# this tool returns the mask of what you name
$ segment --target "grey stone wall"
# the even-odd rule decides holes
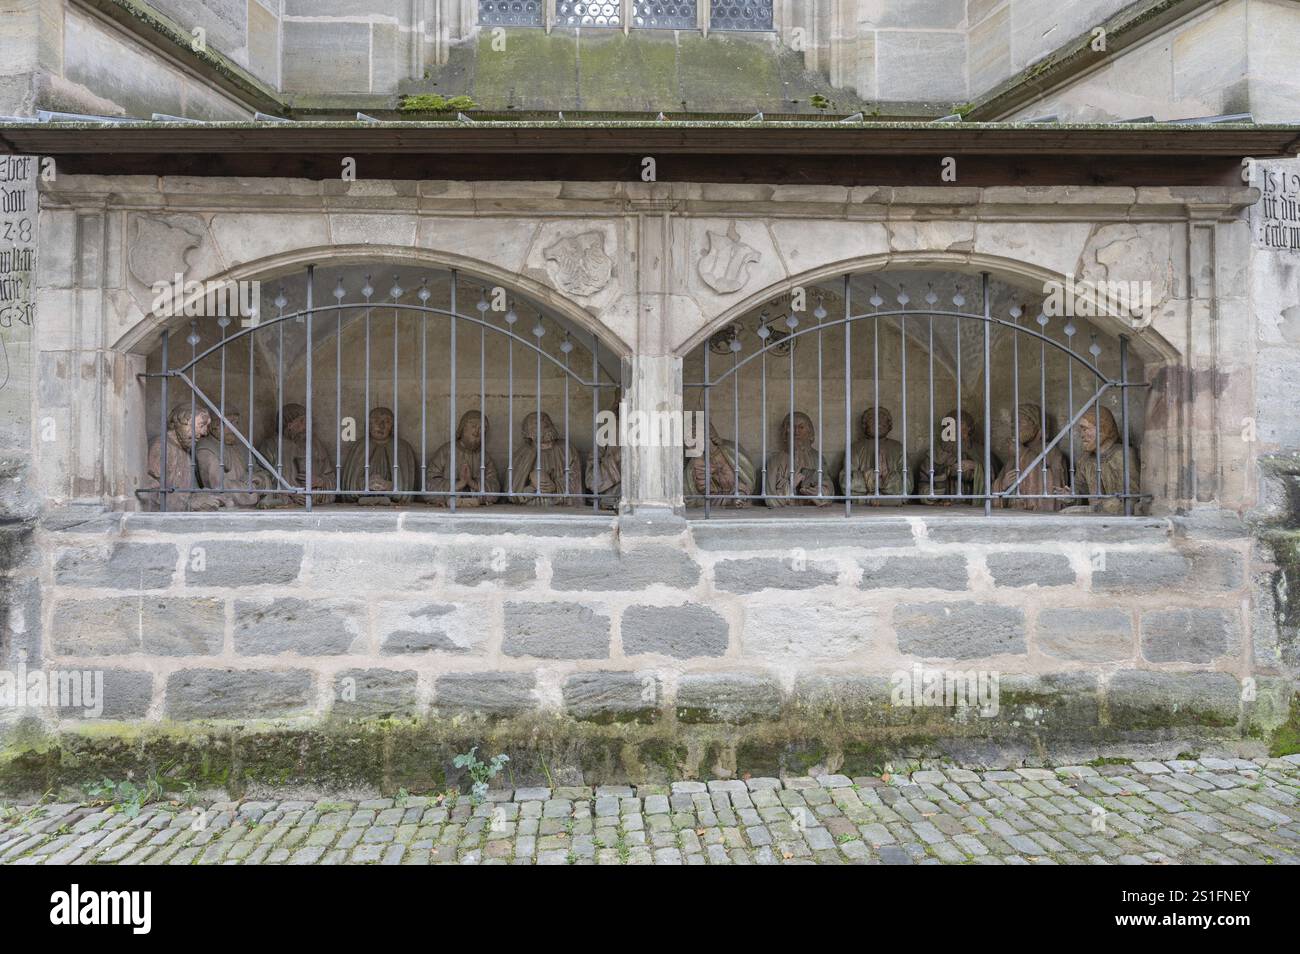
[[[37,534],[38,562],[23,573],[40,591],[42,608],[28,620],[27,638],[48,668],[105,670],[108,720],[226,720],[563,712],[574,720],[744,724],[775,719],[792,706],[857,706],[871,698],[887,713],[890,679],[913,665],[999,673],[1010,703],[1029,693],[1052,709],[1038,715],[1071,731],[1106,723],[1198,725],[1204,709],[1229,734],[1252,715],[1258,697],[1274,701],[1290,687],[1258,651],[1272,636],[1261,629],[1250,579],[1260,565],[1245,527],[1228,521],[1213,540],[1169,519],[955,515],[690,520],[649,535],[625,519],[580,517],[539,523],[488,515],[262,513],[224,516],[108,513],[80,518],[50,517]]]

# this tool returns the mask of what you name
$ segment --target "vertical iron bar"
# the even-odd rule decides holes
[[[762,443],[761,454],[763,463],[762,478],[762,493],[765,498],[768,492],[767,475],[767,425],[768,419],[767,408],[766,367],[767,359],[766,340],[760,337],[761,357],[760,363],[761,367],[760,396],[762,431],[761,439]]]
[[[1019,439],[1020,434],[1019,421],[1019,362],[1018,358],[1019,332],[1019,316],[1013,316],[1015,327],[1012,337],[1013,351],[1013,404],[1012,411],[1014,435],[1014,442],[1013,451],[1015,458],[1013,469],[1018,480],[1021,466],[1020,455],[1021,445]],[[1019,492],[1018,485],[1014,493],[1018,496]]]
[[[1100,399],[1099,401],[1100,379],[1094,372],[1094,400],[1092,413],[1094,420],[1095,438],[1094,445],[1095,467],[1095,477],[1090,486],[1093,495],[1098,494],[1102,489],[1101,477],[1102,473],[1101,456]],[[1095,366],[1100,369],[1100,353],[1093,355]],[[1095,346],[1097,337],[1094,332],[1091,336],[1093,345]],[[1091,496],[1088,502],[1093,503]]]
[[[908,405],[906,316],[902,315],[900,319],[901,404],[902,424],[902,492],[905,496],[911,492],[909,479],[910,473],[908,450]]]
[[[963,443],[962,386],[962,362],[961,335],[963,318],[956,318],[955,322],[956,382],[956,419],[955,423],[957,440],[956,469],[956,494],[958,499],[963,498],[964,484],[964,473],[963,469],[964,457]]]
[[[191,411],[189,428],[190,432],[189,449],[190,473],[190,491],[196,489],[195,469],[197,437],[194,420],[197,410],[197,398],[193,386],[190,387]],[[191,322],[191,331],[188,337],[191,350],[190,363],[194,363],[197,351],[197,322]],[[195,498],[194,494],[189,494],[187,508],[191,507]],[[191,371],[196,381],[198,377],[198,371],[196,367]]]
[[[991,440],[991,379],[990,375],[991,341],[991,316],[989,275],[986,271],[982,276],[984,324],[983,346],[984,354],[984,424],[985,516],[991,515],[992,507]]]
[[[708,440],[710,417],[710,393],[711,389],[710,366],[710,344],[706,340],[703,352],[703,374],[704,392],[703,397],[705,442],[704,446],[705,466],[705,480],[703,489],[704,497],[704,510],[706,519],[710,516],[711,466],[711,444]],[[693,475],[693,462],[690,471]]]
[[[928,374],[929,410],[928,418],[929,432],[928,452],[929,456],[928,467],[929,473],[930,497],[935,497],[935,468],[934,427],[935,421],[934,398],[934,315],[929,315],[928,320]]]
[[[486,339],[486,325],[481,323],[480,328],[480,402],[479,406],[480,422],[479,472],[480,478],[478,486],[478,492],[485,495],[480,502],[487,502],[485,481],[486,461],[487,425],[485,402],[485,361]],[[480,315],[481,320],[485,316]]]
[[[336,494],[343,490],[343,295],[334,294],[334,325],[334,490]],[[338,280],[338,291],[343,291],[343,280],[341,276]]]
[[[789,422],[788,445],[790,466],[789,483],[789,493],[793,496],[795,492],[794,482],[795,462],[795,442],[794,438],[795,422],[795,344],[793,340],[789,341],[788,363],[789,389]]]
[[[226,414],[226,325],[220,325],[221,329],[220,368],[220,383],[219,406],[221,420],[218,438],[219,478],[219,489],[226,490],[225,477],[224,454],[226,426],[225,422]]]
[[[422,284],[420,295],[422,309],[419,313],[421,341],[420,380],[420,418],[421,432],[420,457],[418,463],[420,475],[420,489],[422,493],[427,491],[427,376],[428,372],[427,361],[427,333],[428,311],[428,294],[427,285]],[[427,275],[423,281],[427,282]]]
[[[1133,502],[1129,495],[1131,491],[1130,484],[1129,441],[1128,388],[1128,348],[1129,340],[1126,335],[1119,335],[1119,349],[1121,380],[1121,419],[1123,459],[1122,464],[1124,503],[1124,516],[1133,516]]]
[[[851,470],[853,461],[852,454],[852,416],[851,403],[852,399],[851,324],[851,275],[845,274],[843,292],[844,298],[844,404],[845,468],[850,478],[845,491],[845,517],[851,516],[852,492]]]
[[[601,390],[599,380],[599,340],[593,331],[592,338],[593,342],[592,347],[592,449],[593,461],[592,465],[593,473],[599,483],[600,463],[600,447],[597,438],[598,418]],[[599,513],[599,493],[593,494],[593,513]]]
[[[314,445],[313,440],[313,373],[314,357],[313,353],[314,265],[307,265],[306,286],[306,366],[305,370],[306,438],[306,477],[305,481],[306,487],[305,510],[310,513],[313,508]]]
[[[733,485],[733,496],[738,502],[739,496],[739,463],[740,455],[739,432],[739,370],[739,350],[732,350],[733,364],[732,374],[733,384],[733,438],[735,446],[733,467],[735,471]],[[755,489],[752,485],[748,490],[751,497]],[[706,484],[706,494],[708,489]]]
[[[400,488],[401,473],[400,469],[401,465],[399,435],[400,416],[398,386],[399,368],[399,353],[400,311],[396,306],[399,300],[394,295],[393,328],[392,393],[392,409],[393,421],[391,437],[392,445],[391,465],[392,469],[391,481],[393,492]],[[394,289],[400,288],[397,275],[394,275]]]
[[[1046,338],[1047,330],[1046,323],[1040,323],[1040,328],[1044,337],[1040,339],[1040,446],[1043,457],[1041,465],[1041,472],[1040,485],[1045,492],[1050,490],[1048,483],[1048,473],[1046,452],[1048,439],[1047,432],[1045,375],[1046,369]]]
[[[879,452],[880,448],[879,433],[879,323],[880,319],[878,315],[873,318],[873,421],[874,433],[873,440],[874,460],[873,464],[874,484],[874,495],[878,498],[880,494],[880,467]]]
[[[286,470],[284,466],[283,447],[283,431],[284,427],[283,412],[284,405],[283,392],[284,324],[282,320],[277,320],[278,332],[277,371],[277,465],[282,473]],[[283,319],[283,307],[277,307],[277,319]],[[297,476],[295,472],[293,476],[295,483]]]
[[[161,391],[160,470],[158,479],[159,491],[159,504],[161,512],[166,512],[168,508],[168,481],[167,476],[168,456],[167,449],[169,437],[168,432],[168,425],[170,410],[168,406],[169,350],[169,331],[164,327],[161,342],[162,351],[161,358],[162,364]]]
[[[255,327],[248,335],[249,351],[248,364],[249,386],[246,423],[248,443],[247,456],[247,471],[249,482],[249,491],[253,490],[253,448],[255,444],[255,415],[254,404],[255,360],[254,339],[256,332]],[[260,300],[258,305],[260,314],[261,305]]]
[[[818,464],[818,478],[819,496],[823,491],[823,477],[822,473],[823,463],[826,459],[825,432],[823,425],[823,394],[824,390],[823,373],[823,332],[821,327],[823,319],[814,309],[814,316],[818,324],[817,339],[817,425],[816,432],[819,443]],[[830,482],[833,497],[834,493],[834,481],[832,473]],[[820,296],[817,308],[821,309]]]
[[[450,456],[449,463],[449,489],[453,491],[448,504],[449,512],[456,512],[457,495],[455,492],[459,474],[458,470],[456,433],[457,423],[457,356],[458,296],[458,271],[452,268],[451,275],[450,300],[450,337],[449,360],[450,364],[449,381],[450,402],[449,427]],[[484,436],[480,427],[480,440]]]
[[[1071,326],[1071,319],[1067,319],[1066,331],[1068,355],[1067,360],[1067,393],[1069,409],[1069,416],[1066,421],[1072,421],[1074,417],[1073,406],[1073,380],[1075,372],[1075,364],[1073,348],[1073,335],[1067,331]],[[1069,484],[1072,497],[1076,489],[1075,482],[1077,463],[1074,441],[1074,428],[1071,426],[1069,434]]]
[[[542,374],[540,341],[537,341],[535,376],[535,429],[536,441],[535,472],[537,484],[535,488],[540,495],[541,457],[541,445],[540,441],[542,408]],[[599,498],[597,494],[594,498],[598,508]],[[567,491],[569,485],[566,481],[565,490]],[[540,323],[540,313],[537,319]]]
[[[363,470],[363,485],[361,489],[363,493],[369,491],[370,479],[370,457],[371,453],[369,439],[369,417],[371,406],[371,309],[368,295],[365,316],[365,363],[364,386],[364,417],[361,425],[364,431],[363,442],[364,457]],[[373,288],[367,275],[367,288]]]

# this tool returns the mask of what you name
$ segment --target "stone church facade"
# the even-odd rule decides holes
[[[1298,2],[1078,3],[1049,14],[1030,2],[623,4],[407,2],[340,4],[46,0],[9,5],[0,37],[20,70],[5,80],[5,146],[35,160],[12,179],[32,208],[6,208],[5,227],[34,224],[3,336],[8,374],[0,399],[7,475],[2,669],[103,673],[103,708],[89,719],[71,707],[0,711],[9,784],[73,777],[126,750],[143,765],[166,754],[220,776],[418,782],[468,742],[515,753],[516,772],[602,779],[872,767],[894,757],[942,752],[1031,759],[1268,746],[1291,716],[1296,676],[1297,360],[1300,356],[1300,93],[1272,66],[1300,54]],[[702,480],[678,440],[599,447],[596,415],[613,410],[716,428]],[[901,703],[898,690],[935,673],[997,679],[993,708]],[[164,435],[201,415],[241,471],[238,486],[201,486],[197,451]],[[1079,435],[1105,416],[1115,428],[1123,486],[1102,479],[1102,453]],[[470,457],[466,494],[440,493],[431,459],[441,449]],[[813,432],[812,492],[793,490],[796,411]],[[408,445],[419,472],[369,485],[386,441]],[[253,290],[256,314],[211,314],[209,288]],[[562,475],[543,481],[541,413],[553,420]],[[400,96],[466,96],[450,113],[402,112]],[[310,451],[285,453],[289,404],[304,407]],[[882,468],[880,409],[888,411],[900,464]],[[489,422],[480,446],[459,444],[466,411]],[[935,490],[952,443],[971,468]],[[1068,286],[1088,304],[1052,315],[1051,292]],[[394,435],[369,436],[378,407],[390,409]],[[773,80],[739,90],[724,65]],[[1172,123],[1243,112],[1236,122]],[[1131,78],[1170,75],[1168,89]]]

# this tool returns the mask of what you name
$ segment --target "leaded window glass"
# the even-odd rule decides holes
[[[500,25],[544,27],[544,0],[479,0],[479,22],[483,25]]]
[[[694,29],[698,26],[695,0],[633,0],[633,26],[657,29]]]
[[[773,0],[714,0],[711,9],[711,29],[721,31],[771,31],[773,27]]]
[[[621,26],[621,4],[616,0],[556,0],[556,16],[558,25],[579,27],[583,26],[612,27]]]

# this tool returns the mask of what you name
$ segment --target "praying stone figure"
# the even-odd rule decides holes
[[[1082,498],[1090,494],[1124,494],[1124,450],[1119,430],[1111,410],[1099,406],[1099,413],[1087,413],[1078,424],[1082,451],[1076,461],[1075,495]],[[1124,513],[1124,500],[1117,498],[1108,498],[1066,508],[1065,512],[1097,512],[1115,514]],[[1140,485],[1139,464],[1135,448],[1130,447],[1128,454],[1129,492],[1134,492]],[[1070,488],[1062,486],[1056,491],[1067,495],[1071,493]],[[1100,456],[1100,481],[1097,480],[1097,463]]]
[[[456,502],[457,507],[487,506],[494,503],[502,488],[502,484],[496,464],[485,450],[489,421],[479,410],[469,410],[462,415],[456,430],[456,478],[453,485],[451,478],[451,441],[444,443],[430,458],[426,473],[426,490],[438,493],[457,493]],[[449,496],[425,497],[428,502],[438,506],[448,506]],[[488,496],[461,496],[462,491],[471,493],[482,492]]]
[[[854,446],[851,475],[846,469],[841,471],[840,480],[846,494],[869,497],[877,493],[877,486],[881,495],[901,495],[905,493],[905,464],[902,444],[887,437],[893,426],[892,414],[887,408],[869,407],[862,416],[861,421],[864,438]],[[902,506],[902,499],[872,499],[871,505]],[[879,438],[878,443],[876,426],[877,418],[879,422]],[[877,460],[877,443],[879,455]]]
[[[159,489],[165,486],[169,489],[190,490],[199,488],[190,449],[207,434],[211,417],[205,409],[192,409],[189,403],[174,405],[169,415],[166,433],[152,440],[148,451],[147,476],[142,482],[142,489]],[[219,494],[168,493],[167,502],[168,510],[183,511],[209,511],[223,506]],[[150,494],[145,499],[151,509],[162,510],[162,494]],[[164,443],[166,448],[166,475],[163,474],[163,453]]]
[[[710,421],[709,440],[705,453],[687,461],[685,466],[684,481],[686,496],[706,494],[706,482],[709,497],[730,497],[730,499],[709,500],[712,506],[750,507],[754,501],[746,498],[754,493],[756,478],[754,465],[738,443],[720,438],[714,425]],[[688,506],[702,505],[704,501],[687,499]]]
[[[587,491],[598,495],[600,509],[617,510],[621,497],[621,447],[616,444],[598,447],[599,455],[594,451],[587,464],[585,471]]]
[[[778,507],[808,503],[818,506],[826,506],[833,501],[819,495],[835,495],[829,467],[815,446],[815,427],[807,414],[797,411],[784,417],[780,430],[780,437],[785,449],[774,454],[769,460],[767,470],[768,496],[766,500],[768,507]],[[809,497],[808,501],[779,499],[784,496]],[[793,449],[791,449],[791,431],[793,427]]]
[[[275,430],[258,444],[258,451],[283,477],[292,486],[305,487],[307,472],[306,410],[304,406],[292,403],[284,405]],[[323,490],[335,486],[335,467],[323,443],[313,435],[311,445],[312,473],[312,490]],[[260,507],[301,506],[305,504],[305,495],[276,496],[268,494],[261,500]],[[318,494],[313,496],[314,504],[334,503],[334,495]],[[272,487],[279,486],[273,476],[267,473]],[[279,456],[283,448],[283,461]]]
[[[516,449],[512,461],[512,476],[511,503],[538,506],[575,505],[581,503],[583,463],[579,452],[565,443],[547,413],[530,412],[525,418],[522,426],[523,444]],[[537,494],[564,494],[564,497],[542,497]]]
[[[224,412],[228,424],[223,428],[219,422],[210,425],[207,434],[198,441],[195,456],[200,486],[206,489],[221,490],[223,505],[229,507],[255,507],[261,498],[261,492],[270,488],[269,475],[259,468],[250,477],[248,463],[250,455],[248,449],[239,439],[242,414],[239,408],[229,407]]]
[[[1060,486],[1068,482],[1065,457],[1055,446],[1020,483],[1015,492],[996,502],[1000,506],[1033,511],[1054,511],[1061,508],[1063,501],[1031,496],[1049,493],[1057,494]],[[1030,403],[1022,403],[1018,409],[1018,445],[1014,433],[1010,442],[1010,460],[1002,468],[993,486],[993,493],[1001,493],[1009,490],[1020,476],[1021,468],[1028,467],[1041,453],[1044,442],[1042,430],[1044,418],[1040,406]]]
[[[357,440],[350,449],[343,466],[342,487],[345,491],[396,491],[392,496],[358,496],[354,498],[359,505],[375,505],[384,506],[408,501],[410,492],[417,487],[419,465],[415,451],[407,441],[394,437],[395,414],[388,407],[375,407],[370,412],[368,422],[368,480],[367,475],[367,440]]]
[[[976,437],[974,417],[965,410],[959,416],[954,408],[938,424],[939,446],[933,453],[933,495],[983,494],[985,490],[984,448],[982,442]],[[931,496],[930,459],[924,459],[915,479],[915,494],[922,496]],[[992,457],[992,471],[997,472],[999,463],[996,457]],[[950,506],[953,500],[925,501]],[[959,420],[960,436],[955,431],[954,423]],[[958,461],[958,435],[960,439],[961,461]],[[952,434],[951,440],[946,439],[945,431]]]

